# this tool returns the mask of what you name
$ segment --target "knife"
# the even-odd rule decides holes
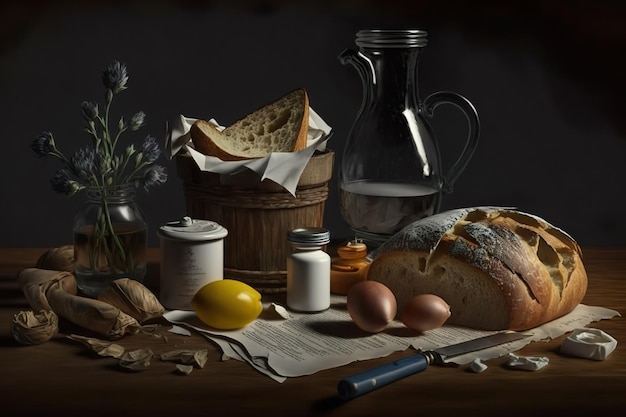
[[[348,400],[372,391],[410,375],[424,371],[430,364],[443,365],[447,359],[464,354],[499,345],[521,339],[532,335],[506,331],[448,346],[418,353],[345,378],[340,380],[337,386],[338,395],[343,400]]]

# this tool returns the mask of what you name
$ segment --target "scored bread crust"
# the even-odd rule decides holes
[[[451,316],[446,323],[486,330],[525,330],[558,318],[570,312],[582,301],[587,289],[587,276],[582,260],[582,252],[577,243],[566,233],[534,215],[511,209],[495,207],[478,207],[448,211],[420,220],[406,227],[369,255],[373,260],[367,277],[388,286],[397,297],[399,312],[410,298],[420,293],[431,293],[441,296],[451,307]]]
[[[208,156],[213,156],[225,161],[242,160],[264,157],[273,152],[296,152],[305,148],[307,143],[308,122],[309,116],[309,101],[307,93],[304,87],[291,92],[245,116],[222,131],[218,130],[215,125],[207,121],[200,119],[193,123],[190,132],[191,138],[196,150]]]

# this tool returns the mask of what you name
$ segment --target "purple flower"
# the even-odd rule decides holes
[[[149,164],[153,163],[157,160],[161,153],[160,149],[157,142],[155,138],[149,135],[146,138],[142,146],[142,151],[144,161]]]
[[[149,188],[157,185],[164,184],[167,180],[167,176],[166,169],[162,166],[154,165],[147,168],[144,174],[143,183],[144,188],[147,192]]]
[[[117,132],[112,132],[109,111],[114,95],[126,89],[129,78],[126,65],[114,59],[102,72],[102,81],[106,89],[105,100],[106,114],[101,114],[98,103],[90,100],[81,102],[81,112],[86,124],[83,130],[93,138],[92,144],[74,152],[71,158],[66,157],[56,146],[52,132],[42,132],[31,144],[31,148],[39,157],[52,156],[60,160],[63,165],[63,169],[58,170],[50,180],[53,190],[70,196],[87,187],[116,185],[133,182],[136,187],[142,186],[146,189],[165,183],[167,179],[166,169],[161,166],[150,166],[160,157],[161,151],[155,138],[149,135],[145,138],[140,150],[136,150],[134,145],[130,144],[122,154],[116,154],[119,137],[126,129],[135,131],[145,125],[146,116],[143,111],[137,112],[127,123],[122,116],[117,124]]]
[[[92,177],[92,176],[96,171],[96,154],[90,147],[85,149],[81,149],[75,152],[71,160],[71,164],[74,172],[76,176],[85,181],[89,181]]]
[[[98,107],[97,103],[96,103],[92,101],[83,101],[81,104],[82,114],[86,121],[92,121],[94,120],[98,117],[99,113]]]
[[[125,65],[116,60],[115,60],[103,71],[102,78],[103,83],[106,88],[110,90],[114,93],[117,93],[127,88],[126,86],[128,79],[127,69]]]
[[[71,179],[71,175],[69,171],[65,169],[61,169],[55,173],[50,182],[54,191],[71,196],[77,192],[80,188],[76,182]]]
[[[56,150],[55,143],[51,132],[43,132],[33,141],[31,145],[31,149],[40,157],[45,157]]]

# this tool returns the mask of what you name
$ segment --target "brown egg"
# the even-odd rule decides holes
[[[436,295],[432,294],[421,294],[415,296],[408,301],[401,312],[400,319],[405,326],[414,330],[421,332],[441,327],[451,315],[450,307],[443,299]]]
[[[367,332],[376,333],[385,329],[394,318],[397,312],[397,304],[395,296],[390,289],[380,282],[366,280],[353,285],[350,289],[347,295],[347,308],[350,315],[355,324],[361,329]]]

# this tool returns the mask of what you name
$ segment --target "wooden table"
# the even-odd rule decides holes
[[[201,336],[186,337],[170,334],[167,341],[146,335],[128,336],[117,342],[128,348],[150,348],[157,353],[179,348],[209,348],[209,360],[205,369],[196,369],[188,376],[174,374],[172,363],[155,360],[146,371],[131,374],[118,368],[116,359],[96,357],[79,344],[68,340],[61,333],[45,344],[21,347],[12,338],[9,330],[12,314],[29,308],[16,285],[16,274],[24,268],[32,266],[44,249],[0,248],[0,413],[5,416],[31,415],[36,416],[181,416],[305,416],[309,415],[382,416],[402,415],[421,416],[513,415],[534,416],[610,415],[604,412],[623,412],[626,408],[626,321],[621,317],[591,324],[613,335],[620,344],[608,359],[600,362],[564,356],[557,352],[565,336],[548,342],[532,343],[517,354],[547,356],[551,363],[539,372],[514,371],[503,367],[504,358],[488,361],[489,368],[481,374],[470,373],[466,366],[449,368],[433,367],[422,374],[407,378],[344,404],[336,398],[336,384],[340,378],[410,354],[410,350],[384,358],[356,363],[279,383],[255,371],[246,364],[235,360],[221,361],[221,353]],[[624,313],[626,305],[626,248],[586,248],[583,254],[589,277],[589,288],[584,303],[614,309]],[[147,284],[158,282],[158,249],[151,249]]]

